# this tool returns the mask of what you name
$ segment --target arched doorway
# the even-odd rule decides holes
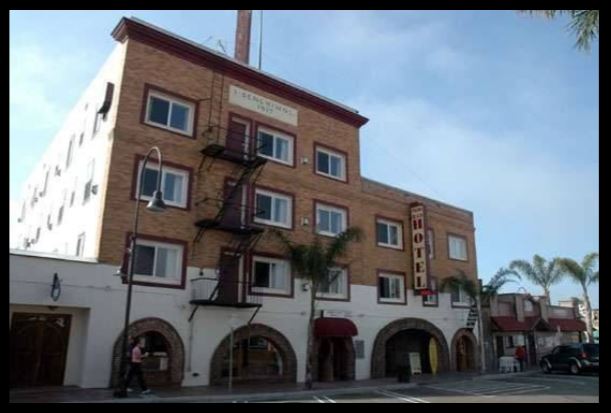
[[[425,320],[413,318],[404,318],[390,323],[378,333],[374,342],[372,354],[371,378],[378,378],[396,376],[399,366],[405,365],[409,359],[409,353],[418,353],[423,374],[431,372],[429,353],[429,344],[432,337],[437,346],[438,362],[437,372],[447,371],[449,367],[449,350],[443,334],[437,327]]]
[[[142,367],[146,384],[154,386],[165,386],[180,385],[183,379],[184,365],[184,345],[177,331],[167,322],[158,318],[145,318],[132,323],[129,328],[128,333],[131,337],[140,337],[144,340],[145,351],[149,353],[149,357],[143,359]],[[120,367],[120,359],[123,337],[121,333],[115,342],[113,353],[113,365],[111,379],[111,387],[117,386]]]
[[[244,326],[234,331],[233,362],[233,373],[232,378],[234,383],[273,382],[296,382],[297,363],[295,352],[287,339],[278,331],[270,327],[260,324],[254,324],[249,326]],[[211,360],[210,377],[210,384],[224,384],[228,382],[230,365],[230,338],[228,334],[221,342],[214,352]]]
[[[472,371],[478,369],[477,346],[477,340],[471,331],[467,329],[460,329],[455,334],[452,340],[452,362],[451,369],[460,372],[465,371]]]

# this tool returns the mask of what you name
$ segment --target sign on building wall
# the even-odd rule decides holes
[[[298,117],[298,111],[295,109],[277,102],[236,86],[230,85],[229,94],[229,101],[230,103],[244,108],[292,125],[297,127]]]
[[[428,288],[427,255],[426,250],[426,237],[425,214],[424,205],[415,203],[411,207],[412,250],[413,256],[414,290],[422,290]]]

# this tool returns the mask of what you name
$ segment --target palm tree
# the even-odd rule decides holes
[[[525,260],[515,260],[510,263],[509,268],[512,270],[516,271],[533,283],[543,288],[545,297],[546,297],[549,305],[551,305],[550,289],[552,285],[557,284],[565,275],[558,265],[557,260],[555,259],[548,263],[544,258],[538,255],[534,255],[532,264]]]
[[[588,342],[593,343],[593,338],[592,313],[591,305],[587,289],[588,285],[598,282],[599,278],[599,271],[594,271],[594,268],[599,257],[599,253],[590,253],[583,258],[581,265],[575,261],[569,258],[558,258],[559,266],[563,272],[569,276],[572,280],[581,284],[583,295],[583,300],[585,304],[586,316],[586,323],[588,338]]]
[[[440,287],[442,291],[455,291],[461,288],[468,295],[472,302],[476,304],[477,308],[478,326],[478,344],[480,356],[480,367],[483,374],[485,371],[485,356],[482,327],[482,306],[489,306],[492,298],[497,295],[500,288],[509,282],[513,282],[511,275],[520,278],[518,273],[510,269],[500,268],[487,284],[480,287],[480,283],[469,277],[461,270],[457,270],[458,274],[443,279]]]
[[[316,297],[321,285],[332,283],[338,274],[333,275],[330,269],[337,265],[337,259],[345,255],[350,241],[359,241],[362,235],[362,229],[355,227],[350,227],[329,242],[325,242],[317,235],[311,244],[298,244],[291,241],[280,231],[274,230],[270,232],[280,239],[291,263],[293,269],[303,278],[309,281],[311,294],[309,323],[308,324],[305,389],[312,389],[313,343],[314,345],[313,335]]]
[[[589,51],[591,42],[599,36],[599,10],[519,10],[523,13],[541,15],[547,18],[552,19],[561,14],[570,14],[571,22],[569,25],[569,29],[576,35],[577,39],[575,46],[579,49]]]

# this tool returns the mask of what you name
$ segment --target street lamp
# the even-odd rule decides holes
[[[156,152],[158,161],[157,180],[156,188],[146,208],[150,211],[155,212],[163,212],[166,207],[163,201],[161,188],[162,164],[162,160],[161,153],[158,147],[153,146],[145,156],[139,178],[139,183],[134,219],[134,225],[133,232],[131,236],[129,252],[130,257],[127,278],[127,299],[123,333],[121,359],[119,378],[120,388],[115,391],[115,397],[127,397],[126,369],[128,358],[128,331],[130,315],[133,277],[137,251],[136,246],[140,200],[143,189],[144,173],[146,169],[146,165],[152,152]]]

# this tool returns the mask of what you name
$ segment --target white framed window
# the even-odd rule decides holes
[[[286,260],[254,255],[252,261],[252,273],[251,288],[253,292],[275,294],[289,295],[291,292],[291,286],[290,263]]]
[[[345,181],[346,179],[346,157],[341,153],[317,146],[315,151],[316,153],[316,173],[322,175],[335,179]]]
[[[399,274],[385,273],[379,273],[378,278],[379,301],[385,303],[405,303],[405,277]]]
[[[402,225],[396,222],[391,221],[380,218],[376,218],[376,231],[377,245],[390,248],[401,249],[403,248],[403,244]]]
[[[324,282],[322,282],[317,293],[317,297],[321,298],[340,299],[347,299],[349,286],[348,279],[348,272],[346,268],[334,267],[329,270],[328,277]]]
[[[466,239],[462,237],[453,235],[448,235],[449,258],[459,260],[466,261],[468,260]]]
[[[532,312],[534,311],[533,304],[530,300],[526,299],[525,301],[524,299],[524,311],[527,312]]]
[[[472,302],[470,297],[462,287],[460,287],[452,290],[451,295],[452,304],[454,305],[461,306],[471,306]]]
[[[82,257],[84,253],[85,235],[85,233],[82,233],[78,235],[76,249],[76,256]]]
[[[164,202],[168,205],[183,208],[187,207],[189,180],[189,172],[181,169],[165,166],[162,166],[161,189]],[[146,169],[144,173],[142,193],[140,199],[149,201],[157,187],[158,169],[158,164],[152,164],[147,161]],[[142,168],[144,161],[142,160],[139,164],[136,187],[136,194],[140,193],[140,180]]]
[[[137,250],[134,267],[134,275],[140,281],[152,281],[160,283],[174,284],[179,283],[182,278],[183,254],[183,246],[175,244],[154,241],[143,239],[137,239],[136,246]]]
[[[294,138],[291,136],[271,129],[260,127],[257,131],[257,154],[265,158],[285,164],[293,166],[294,162],[293,156],[294,150]]]
[[[151,89],[148,93],[145,122],[152,125],[160,127],[183,134],[189,135],[193,135],[194,111],[194,104],[162,93]]]
[[[45,174],[44,185],[43,183],[43,188],[40,195],[42,196],[46,195],[48,186],[50,169],[49,171],[48,169]]]
[[[331,236],[336,236],[347,229],[347,210],[340,208],[318,203],[316,205],[316,232],[319,234]]]
[[[292,197],[265,190],[256,188],[255,191],[255,210],[254,222],[286,228],[292,228],[292,212],[293,208],[292,201]]]
[[[87,203],[89,201],[92,191],[93,179],[94,175],[95,159],[92,159],[89,163],[87,169],[87,175],[85,185],[84,187],[83,204]]]

